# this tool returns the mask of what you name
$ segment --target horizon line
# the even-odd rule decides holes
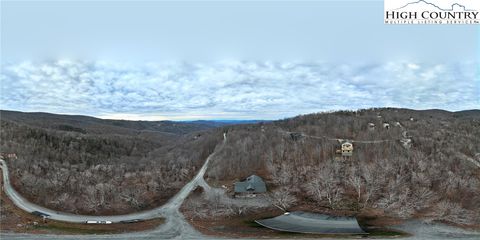
[[[15,112],[29,114],[36,113],[43,114],[47,114],[69,116],[89,117],[103,120],[124,121],[131,121],[154,122],[159,122],[163,121],[167,122],[192,122],[199,121],[222,122],[235,121],[239,122],[258,121],[258,122],[265,121],[274,121],[292,118],[300,116],[315,114],[329,113],[342,112],[342,111],[355,112],[364,110],[377,109],[409,110],[420,111],[426,111],[433,110],[444,111],[452,113],[462,112],[469,111],[480,111],[480,108],[476,109],[466,109],[453,111],[445,109],[435,108],[428,108],[420,109],[400,107],[372,107],[368,108],[348,109],[339,109],[331,110],[317,111],[306,113],[296,114],[292,116],[288,116],[284,117],[266,119],[268,118],[194,118],[190,119],[186,118],[181,119],[181,118],[162,118],[160,115],[158,119],[144,120],[146,119],[139,119],[111,118],[99,116],[82,114],[68,113],[60,113],[40,111],[24,111],[5,109],[0,109],[0,112],[3,111]],[[157,117],[155,116],[148,116],[151,117]],[[0,119],[1,121],[1,114]]]

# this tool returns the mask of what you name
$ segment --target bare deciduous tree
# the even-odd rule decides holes
[[[314,175],[310,182],[307,183],[305,187],[306,187],[308,193],[315,199],[319,202],[324,201],[322,200],[327,200],[330,207],[335,208],[336,203],[340,200],[340,196],[343,192],[343,189],[339,185],[338,181],[337,181],[334,173],[334,169],[330,168],[324,168],[319,171],[317,175]]]
[[[295,203],[298,202],[296,198],[290,191],[287,187],[280,187],[280,188],[273,191],[267,194],[267,198],[272,205],[284,211],[285,211]]]
[[[352,172],[348,179],[348,183],[355,189],[357,196],[357,203],[360,203],[363,183],[361,176],[354,172],[353,174]]]

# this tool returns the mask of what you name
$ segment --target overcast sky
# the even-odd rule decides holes
[[[102,117],[151,120],[162,119],[275,119],[325,110],[389,106],[413,108],[440,108],[449,110],[478,109],[480,105],[479,56],[479,29],[474,26],[383,25],[383,1],[266,1],[262,2],[244,1],[172,1],[109,1],[101,2],[49,1],[1,1],[1,90],[0,105],[2,109],[93,115]]]

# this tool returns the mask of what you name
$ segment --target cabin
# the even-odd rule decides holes
[[[3,159],[16,159],[18,158],[16,154],[17,153],[0,153],[0,157]]]
[[[403,147],[409,149],[407,148],[411,148],[412,144],[412,140],[409,138],[403,138],[405,139],[401,139],[400,142],[402,143]]]
[[[261,194],[266,192],[266,185],[263,179],[260,177],[256,175],[252,175],[248,177],[243,181],[237,182],[234,185],[234,196],[237,197],[254,197],[258,194]]]
[[[353,145],[352,143],[347,141],[347,142],[342,143],[341,148],[341,153],[343,157],[351,157],[353,154]]]
[[[302,133],[290,133],[290,136],[293,141],[297,141],[303,138],[303,137]]]

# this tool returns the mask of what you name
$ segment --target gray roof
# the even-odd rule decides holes
[[[266,192],[266,187],[265,183],[261,177],[255,175],[251,175],[244,181],[240,182],[236,182],[234,186],[235,193],[257,193]]]
[[[337,217],[321,214],[302,212],[297,212],[289,213],[272,218],[260,220],[256,220],[257,223],[268,228],[280,231],[301,233],[324,234],[366,234],[366,232],[361,229],[355,217]]]

